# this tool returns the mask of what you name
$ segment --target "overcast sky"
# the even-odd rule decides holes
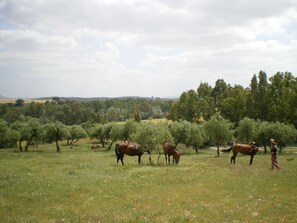
[[[249,86],[252,76],[263,69],[269,77],[279,71],[297,74],[297,0],[96,0],[0,0],[0,95],[15,98],[54,96],[107,97],[129,96],[166,97],[179,96],[184,91],[197,88],[202,81],[214,86],[217,79],[223,79],[229,85],[239,84],[245,87]]]

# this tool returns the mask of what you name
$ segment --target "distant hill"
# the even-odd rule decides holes
[[[0,95],[0,99],[9,99],[9,98],[2,95]]]
[[[175,98],[166,98],[152,97],[148,97],[132,96],[114,97],[91,97],[87,98],[81,97],[60,97],[54,96],[56,97],[49,97],[35,98],[35,100],[51,100],[54,98],[59,98],[62,100],[67,100],[81,102],[86,102],[98,100],[102,100],[117,99],[144,99],[151,100],[149,99],[160,100],[171,100]]]

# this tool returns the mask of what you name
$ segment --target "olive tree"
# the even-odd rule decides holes
[[[195,150],[197,153],[198,151],[198,147],[202,145],[204,143],[203,132],[203,127],[195,123],[193,123],[183,120],[184,121],[173,122],[169,127],[169,129],[174,141],[175,147],[177,147],[179,143],[180,143],[184,144],[188,146],[192,146]]]
[[[287,145],[288,143],[292,143],[296,140],[297,132],[296,128],[292,125],[290,125],[278,122],[268,122],[264,121],[266,122],[261,122],[258,124],[259,128],[258,134],[257,135],[257,139],[262,143],[264,147],[265,153],[267,152],[267,143],[269,146],[269,140],[272,138],[276,141],[280,149],[281,149]]]
[[[132,119],[131,119],[127,121],[126,121],[123,127],[123,140],[126,141],[130,142],[131,141],[131,137],[136,131],[138,124],[138,122],[137,122]]]
[[[255,140],[255,139],[257,132],[257,128],[256,121],[253,119],[252,119],[245,117],[244,119],[240,120],[239,125],[236,130],[237,130],[238,138],[239,140],[243,142],[248,143]]]
[[[190,128],[190,134],[188,138],[187,136],[187,140],[186,144],[193,147],[196,152],[198,152],[198,148],[203,145],[204,141],[205,141],[203,135],[204,137],[204,130],[203,126],[199,125],[195,123],[191,123]]]
[[[18,141],[18,145],[20,152],[23,152],[23,148],[22,143],[23,141],[28,139],[29,137],[28,124],[25,122],[19,121],[14,122],[11,126],[11,128],[19,133]]]
[[[73,148],[74,144],[78,142],[80,138],[81,139],[86,138],[88,136],[87,133],[83,127],[79,125],[73,125],[71,126],[70,126],[68,130],[69,130],[70,136],[69,134],[70,138],[70,143],[69,143],[71,147],[71,149]]]
[[[95,124],[91,129],[89,135],[90,138],[93,139],[95,138],[99,140],[99,141],[102,145],[104,148],[104,138],[103,131],[104,125],[102,124]]]
[[[169,127],[170,132],[173,138],[174,143],[175,147],[177,147],[179,143],[187,144],[191,134],[191,123],[187,121],[183,120],[181,120],[177,122],[173,122]]]
[[[1,119],[0,120],[0,148],[7,148],[15,146],[20,137],[20,135],[17,131],[12,129],[8,126],[7,122]]]
[[[19,139],[19,147],[20,151],[23,151],[22,144],[22,142],[26,140],[26,144],[24,149],[27,153],[29,146],[34,139],[36,139],[42,135],[43,129],[39,121],[35,119],[30,119],[30,120],[26,122],[18,121],[14,122],[11,127],[18,132],[20,136]]]
[[[57,152],[61,152],[60,151],[59,141],[67,138],[70,134],[68,130],[65,125],[60,122],[52,122],[45,125],[45,135],[46,139],[50,142],[55,142],[56,144],[56,146]]]
[[[216,145],[217,149],[217,154],[219,157],[220,153],[219,150],[220,145],[231,141],[233,137],[233,136],[230,130],[232,125],[228,120],[224,119],[221,115],[217,113],[218,114],[213,115],[205,124],[205,129],[206,133],[209,137],[209,140]]]
[[[124,128],[124,124],[114,123],[111,127],[110,131],[109,136],[111,140],[111,142],[108,148],[108,150],[110,150],[112,146],[115,141],[120,140],[124,138],[123,136]]]
[[[157,146],[159,145],[163,145],[163,143],[168,142],[172,142],[173,140],[167,125],[165,124],[148,122],[144,122],[139,124],[137,131],[133,134],[132,139],[139,144],[140,144],[141,148],[145,148],[146,150],[151,151],[156,150]],[[151,160],[151,154],[150,156],[150,162]]]

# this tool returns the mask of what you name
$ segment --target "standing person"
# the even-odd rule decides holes
[[[272,164],[271,169],[274,169],[275,166],[277,169],[280,169],[280,167],[277,161],[277,146],[274,140],[275,139],[271,139],[270,141],[271,145],[271,158]]]

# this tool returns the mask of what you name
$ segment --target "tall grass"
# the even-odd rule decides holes
[[[154,164],[150,165],[146,154],[142,157],[143,163],[137,166],[137,157],[124,156],[125,166],[117,165],[114,151],[107,151],[103,149],[93,152],[87,144],[82,144],[71,149],[63,146],[60,154],[56,153],[53,145],[45,145],[37,150],[26,153],[22,153],[12,150],[0,150],[0,216],[1,222],[296,222],[297,216],[296,210],[297,198],[296,190],[297,186],[297,176],[296,153],[292,152],[279,156],[279,162],[282,166],[282,170],[270,170],[270,156],[261,154],[255,157],[253,166],[249,166],[249,156],[238,156],[236,165],[230,165],[230,155],[225,154],[218,158],[213,150],[202,150],[197,154],[184,150],[179,165],[165,165],[163,156],[157,165],[158,153],[152,156]]]

